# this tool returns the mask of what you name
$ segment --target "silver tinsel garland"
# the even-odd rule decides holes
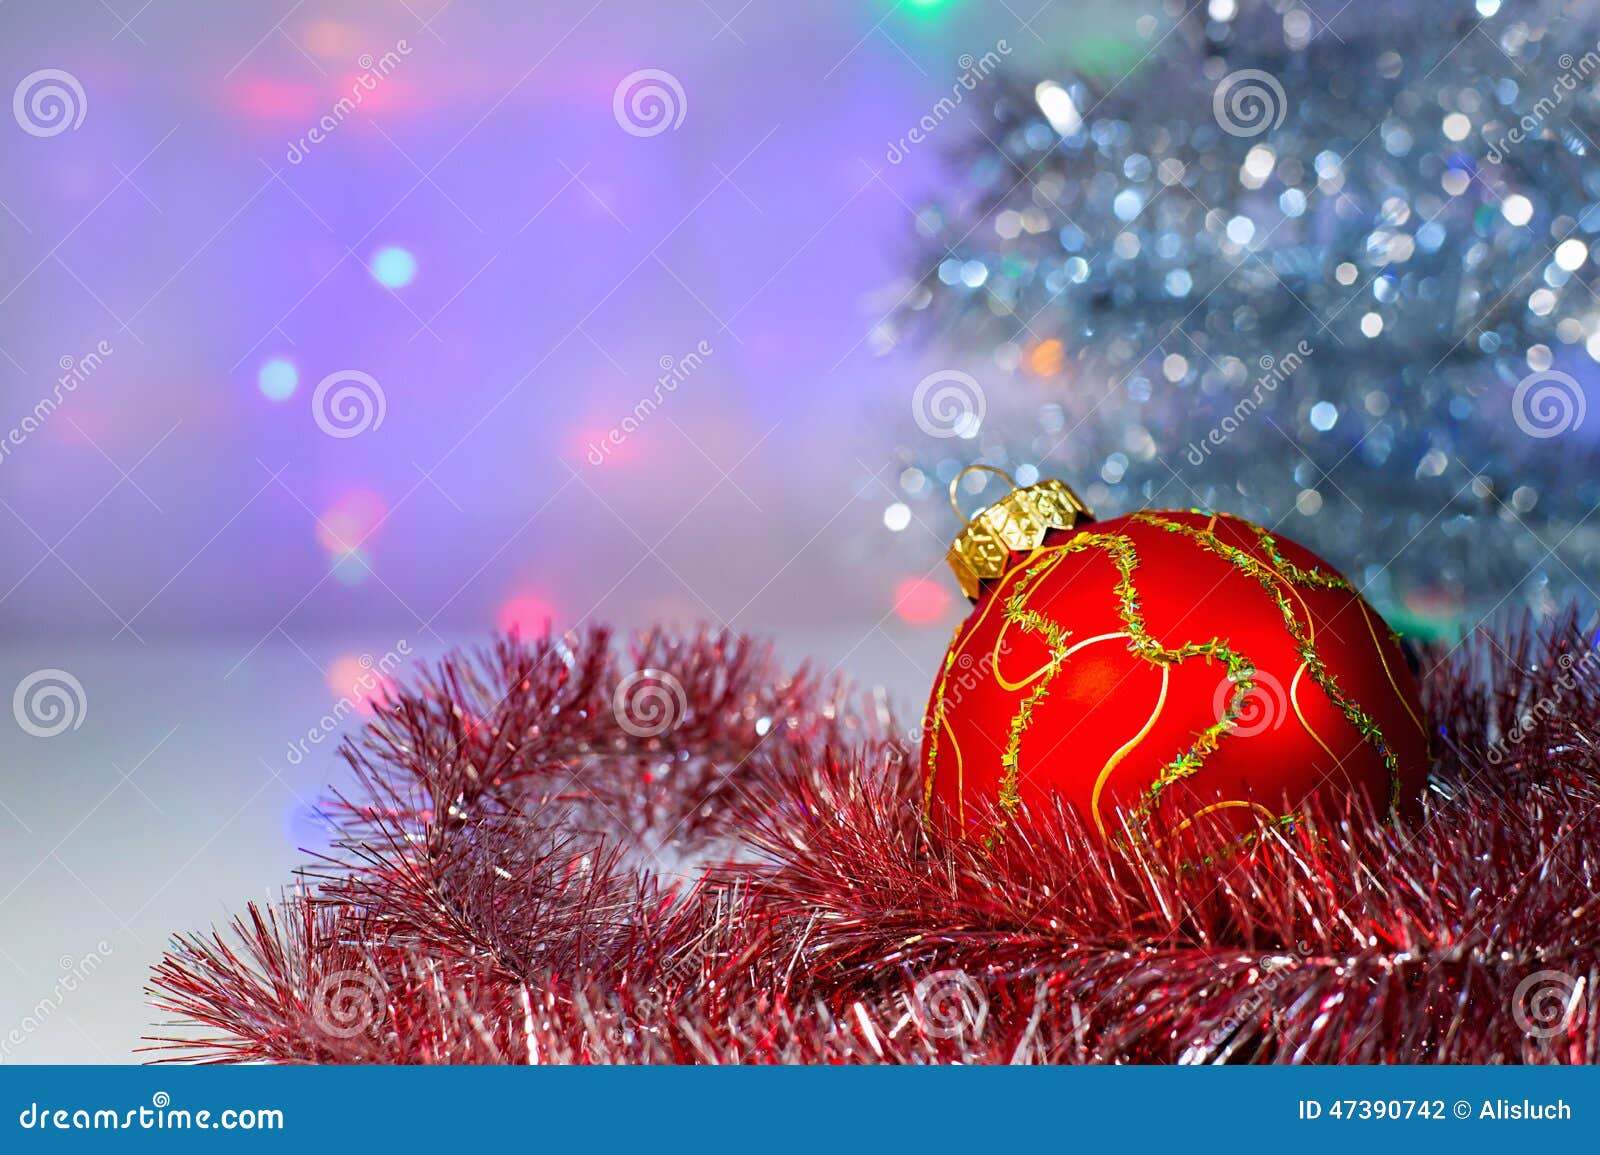
[[[920,212],[926,273],[879,335],[884,348],[920,334],[942,366],[915,389],[917,435],[905,449],[907,500],[934,500],[956,470],[975,458],[1007,468],[1025,482],[1042,474],[1067,478],[1103,516],[1151,504],[1229,509],[1306,543],[1362,585],[1405,630],[1450,634],[1496,612],[1600,600],[1600,455],[1585,396],[1600,382],[1600,24],[1593,4],[1511,6],[1494,0],[1350,5],[1329,24],[1303,4],[1216,0],[1168,23],[1146,22],[1152,53],[1129,77],[995,76],[968,105],[979,126],[949,188]]]

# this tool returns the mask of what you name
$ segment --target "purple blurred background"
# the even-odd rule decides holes
[[[601,607],[609,620],[718,619],[757,628],[881,615],[901,577],[937,558],[936,542],[888,567],[877,557],[886,473],[916,367],[874,358],[871,331],[907,278],[913,206],[939,177],[938,138],[891,166],[885,151],[949,89],[962,54],[1037,44],[1004,5],[850,2],[749,5],[725,25],[712,4],[557,3],[443,6],[436,3],[150,4],[124,28],[106,5],[90,2],[5,10],[4,75],[65,66],[83,85],[82,126],[47,138],[4,132],[0,364],[9,416],[24,416],[70,362],[110,349],[55,413],[0,463],[0,587],[6,632],[130,639],[284,631],[300,639],[369,626],[448,635],[542,606],[565,624]],[[356,437],[330,438],[312,418],[315,386],[341,369],[369,374],[384,396],[382,424]],[[613,115],[618,82],[645,68],[666,70],[682,86],[681,123],[651,136],[629,134]],[[712,351],[623,445],[601,456],[590,450],[656,389],[659,375],[704,342]],[[1133,38],[1134,13],[1101,19],[1058,3],[1039,20]],[[730,551],[793,554],[815,533],[815,550],[786,570],[725,563]]]
[[[961,608],[941,563],[946,538],[896,504],[910,392],[932,363],[886,345],[877,325],[910,285],[914,208],[940,179],[951,122],[894,164],[887,151],[951,89],[965,54],[1051,64],[1043,42],[1130,68],[1148,47],[1135,5],[883,1],[573,0],[567,2],[77,0],[0,6],[0,76],[18,101],[0,124],[0,607],[7,688],[39,672],[68,675],[70,723],[51,737],[5,726],[0,752],[0,1061],[126,1060],[147,1023],[141,979],[171,929],[203,926],[245,895],[264,896],[321,836],[311,803],[339,773],[332,740],[293,747],[388,654],[425,655],[485,638],[494,626],[722,622],[920,700]],[[93,976],[63,997],[63,978],[94,958]]]

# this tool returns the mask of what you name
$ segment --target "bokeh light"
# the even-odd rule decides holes
[[[1028,369],[1037,376],[1046,377],[1052,376],[1060,371],[1064,360],[1065,349],[1063,343],[1057,339],[1049,339],[1040,342],[1031,349],[1028,355]]]
[[[565,438],[569,461],[576,467],[599,469],[609,466],[639,464],[649,438],[628,435],[613,417],[613,424],[586,422],[576,425]]]
[[[902,580],[895,589],[895,611],[902,620],[913,625],[924,625],[940,620],[948,613],[951,603],[951,596],[943,583],[930,577],[915,577]]]
[[[327,688],[341,701],[349,702],[357,713],[370,714],[374,704],[382,701],[391,687],[391,680],[375,667],[371,655],[348,655],[337,658],[329,667],[327,675]]]
[[[300,121],[317,115],[319,96],[315,87],[307,83],[277,79],[267,76],[253,76],[240,79],[228,89],[228,100],[246,120],[284,124]]]
[[[263,396],[274,401],[283,401],[292,396],[298,386],[298,371],[292,362],[284,358],[271,358],[261,366],[258,375],[258,387]]]
[[[372,275],[383,286],[393,289],[401,288],[411,283],[417,273],[416,257],[407,249],[397,246],[386,246],[374,254],[371,264]]]
[[[316,529],[317,538],[323,548],[336,555],[347,555],[356,550],[381,524],[387,512],[387,504],[381,495],[369,489],[352,489],[343,494],[321,514]]]
[[[534,593],[523,592],[514,595],[501,604],[497,617],[497,626],[503,631],[516,633],[526,639],[543,634],[556,615],[555,607],[546,599]]]
[[[334,19],[318,18],[306,24],[300,38],[308,50],[326,59],[340,59],[347,56],[354,56],[362,45],[357,29],[350,25]]]
[[[297,849],[319,852],[328,847],[337,836],[339,828],[328,813],[312,802],[295,798],[290,800],[284,815],[284,831],[292,846]]]

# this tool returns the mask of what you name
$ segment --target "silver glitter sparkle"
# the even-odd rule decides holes
[[[1425,3],[1351,7],[1328,26],[1301,4],[1227,4],[1147,31],[1155,50],[1130,76],[1014,76],[1000,86],[949,190],[919,213],[928,270],[888,327],[893,346],[914,342],[981,381],[989,406],[980,431],[958,447],[995,466],[1029,465],[1072,482],[1103,516],[1149,505],[1225,508],[1308,544],[1363,586],[1403,629],[1448,635],[1492,613],[1599,599],[1600,414],[1582,419],[1600,385],[1600,162],[1600,35],[1593,6]],[[961,465],[952,443],[908,436],[904,452],[920,483],[907,501],[928,504]]]

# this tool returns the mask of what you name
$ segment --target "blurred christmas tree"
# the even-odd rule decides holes
[[[1150,53],[1128,76],[996,76],[951,186],[920,212],[923,275],[879,334],[886,344],[921,335],[945,366],[916,389],[917,426],[901,484],[930,501],[968,459],[1003,465],[1024,482],[1041,472],[1070,478],[1102,516],[1150,504],[1226,508],[1302,539],[1354,576],[1403,629],[1449,634],[1496,610],[1598,601],[1600,454],[1584,412],[1600,355],[1600,164],[1600,52],[1593,4],[1510,6],[1491,0],[1348,6],[1329,24],[1304,3],[1212,1],[1170,19],[1140,22]]]

